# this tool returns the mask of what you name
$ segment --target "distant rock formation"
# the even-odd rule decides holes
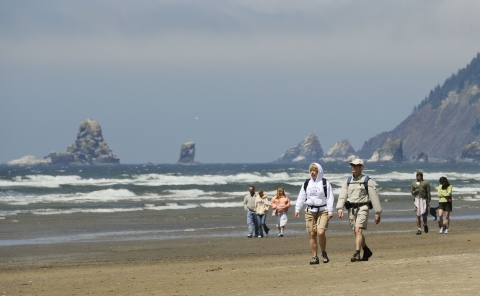
[[[399,139],[392,141],[389,137],[385,144],[374,152],[372,156],[367,162],[393,162],[398,163],[403,162],[403,154],[402,141]]]
[[[369,139],[357,153],[360,157],[367,158],[389,138],[402,140],[404,152],[407,156],[417,155],[421,152],[428,154],[430,160],[437,159],[441,161],[460,157],[465,146],[473,142],[480,142],[480,53],[477,53],[476,57],[465,67],[445,80],[444,85],[437,85],[413,111],[410,115],[391,131],[381,133]]]
[[[359,158],[355,155],[355,151],[349,142],[348,139],[344,139],[337,142],[330,148],[325,157],[320,160],[323,162],[349,162],[353,160],[354,159]]]
[[[421,151],[418,155],[414,156],[411,157],[409,161],[412,162],[428,162],[429,158],[428,159],[428,154],[426,154],[422,152]]]
[[[180,157],[177,163],[178,164],[197,164],[199,163],[194,161],[195,155],[195,143],[192,141],[184,143],[183,143],[180,150]]]
[[[120,160],[112,151],[104,140],[102,134],[101,126],[95,120],[87,119],[80,124],[80,126],[75,143],[69,146],[66,152],[53,152],[44,158],[40,159],[33,156],[27,156],[5,163],[7,165],[33,165],[42,164],[65,165],[89,165],[112,164],[119,164]]]
[[[472,142],[464,147],[462,150],[461,158],[466,159],[480,160],[480,143],[476,142]]]
[[[295,147],[292,147],[279,157],[274,163],[308,163],[312,162],[317,161],[323,156],[323,151],[319,141],[316,135],[311,134]]]
[[[95,165],[100,164],[119,164],[120,160],[111,150],[103,138],[101,127],[95,120],[87,119],[80,124],[79,132],[77,134],[77,139],[73,144],[68,147],[67,152],[54,152],[47,156],[51,158],[52,164],[79,164],[83,165],[87,164],[91,164]]]

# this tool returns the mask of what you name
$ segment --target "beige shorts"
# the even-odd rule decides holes
[[[317,232],[317,226],[319,230],[320,229],[328,229],[328,210],[322,210],[324,211],[316,212],[306,211],[305,214],[306,224],[306,228],[308,232]]]
[[[355,226],[359,227],[365,230],[367,229],[368,219],[369,213],[369,209],[367,205],[363,205],[365,206],[362,206],[357,209],[349,209],[349,216],[350,224],[353,230]]]

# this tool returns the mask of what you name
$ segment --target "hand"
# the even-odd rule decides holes
[[[301,217],[300,216],[299,212],[295,212],[295,218]]]
[[[375,216],[375,224],[381,223],[380,222],[381,218],[379,217],[381,216]]]
[[[333,218],[333,214],[331,213],[329,213],[328,216],[328,220],[332,219]]]
[[[338,210],[338,215],[340,219],[343,219],[344,215],[343,210]]]

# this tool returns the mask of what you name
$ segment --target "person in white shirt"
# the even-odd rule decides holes
[[[333,217],[334,203],[334,197],[331,184],[323,178],[323,170],[320,164],[316,163],[312,163],[309,167],[310,177],[301,187],[296,203],[295,210],[295,216],[296,218],[300,217],[300,211],[306,203],[305,215],[306,223],[306,228],[310,235],[310,244],[313,257],[310,262],[310,264],[319,264],[318,251],[318,244],[320,244],[322,260],[324,264],[329,262],[326,250],[326,242],[327,242],[325,233],[328,228],[328,222]]]

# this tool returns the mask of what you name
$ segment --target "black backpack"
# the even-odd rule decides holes
[[[322,178],[324,194],[326,198],[327,196],[327,185],[326,181],[328,181],[324,178]],[[304,181],[304,186],[303,186],[305,193],[307,188],[307,187],[309,183],[310,179],[306,179],[305,183]]]

